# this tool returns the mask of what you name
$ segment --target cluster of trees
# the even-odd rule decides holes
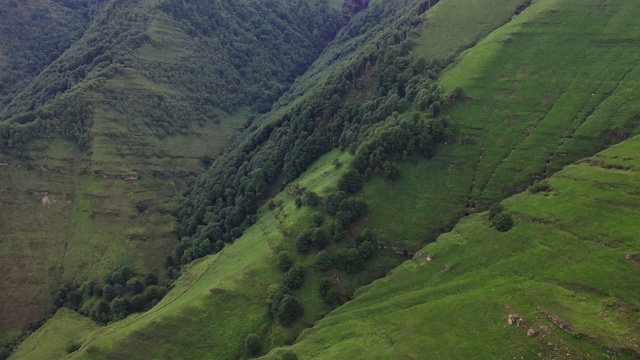
[[[406,159],[410,155],[418,154],[429,157],[434,153],[437,144],[448,141],[453,134],[454,124],[447,118],[432,118],[425,116],[419,112],[414,112],[406,116],[400,116],[396,113],[392,114],[385,122],[377,124],[371,131],[367,142],[362,144],[358,149],[351,166],[367,179],[376,173],[383,173],[385,177],[395,180],[399,175],[398,169],[392,162]]]
[[[353,239],[353,246],[341,247],[336,250],[329,251],[325,250],[332,242],[338,243],[342,242],[347,230],[357,219],[366,214],[367,210],[366,202],[361,198],[351,195],[359,191],[362,185],[361,176],[354,170],[348,172],[339,180],[340,189],[324,198],[294,183],[290,184],[286,189],[288,195],[296,197],[298,206],[308,206],[319,210],[312,214],[309,226],[299,234],[295,240],[296,251],[302,256],[316,250],[314,269],[323,273],[332,268],[352,273],[358,272],[364,269],[366,261],[373,257],[377,249],[377,237],[368,229],[363,230],[360,234]],[[285,251],[278,253],[277,264],[280,269],[285,272],[282,294],[289,294],[303,285],[307,270],[300,265],[295,265],[289,253]],[[320,295],[328,305],[336,305],[342,301],[339,291],[326,279],[320,286]],[[272,313],[281,323],[285,324],[278,315],[271,299],[269,303]],[[280,293],[273,299],[278,299]]]
[[[206,244],[227,243],[240,236],[260,204],[282,180],[282,186],[293,181],[318,158],[333,148],[356,149],[358,144],[375,142],[377,124],[383,122],[395,112],[410,107],[413,103],[412,94],[437,98],[444,101],[437,88],[425,84],[437,76],[444,64],[414,59],[410,53],[414,34],[412,25],[419,23],[421,14],[431,6],[432,1],[425,1],[403,8],[387,2],[371,4],[366,14],[374,19],[361,19],[357,15],[348,26],[347,31],[356,31],[352,36],[358,41],[365,36],[367,43],[358,56],[352,56],[348,48],[355,44],[343,32],[334,42],[344,42],[344,46],[336,45],[336,57],[342,50],[349,61],[317,87],[302,83],[290,92],[294,94],[302,88],[311,88],[307,95],[293,104],[283,105],[291,96],[283,96],[278,106],[283,109],[261,120],[260,126],[255,125],[193,182],[179,211],[177,233],[182,240],[177,255],[184,263],[205,254],[199,247],[209,248]],[[429,122],[415,121],[416,132],[412,137],[432,135],[441,140],[447,136],[445,130],[442,135],[434,129],[440,125],[446,126],[446,120]],[[370,99],[364,103],[348,101],[348,94],[361,91],[362,81],[372,76],[377,79]],[[346,194],[358,188],[361,175],[354,169],[340,186]],[[365,28],[387,25],[374,37]],[[350,223],[354,217],[344,210],[340,215],[344,223]],[[432,148],[437,141],[435,137],[432,144],[422,146]],[[435,100],[427,100],[428,108]],[[401,21],[390,22],[390,18]]]
[[[356,171],[348,171],[339,181],[339,190],[330,194],[325,198],[321,198],[315,193],[306,189],[300,189],[295,182],[286,187],[289,194],[296,195],[296,205],[301,206],[306,206],[320,208],[312,216],[312,222],[309,227],[299,234],[295,241],[297,252],[305,255],[312,247],[322,251],[330,242],[331,238],[340,239],[351,225],[358,219],[367,213],[368,209],[366,202],[361,197],[351,196],[362,188],[362,178]],[[325,220],[324,212],[332,218],[331,222]]]
[[[88,0],[67,0],[65,1],[54,1],[52,5],[23,4],[19,1],[10,1],[3,5],[3,10],[0,14],[0,36],[3,40],[0,44],[0,63],[0,110],[9,103],[13,95],[23,89],[29,81],[64,52],[76,41],[81,37],[89,23]]]
[[[293,294],[292,289],[285,285],[274,285],[269,288],[269,294],[267,300],[267,304],[269,307],[271,315],[280,323],[283,325],[290,325],[302,315],[304,311],[301,301]]]
[[[335,268],[350,273],[356,273],[362,271],[365,265],[366,261],[372,258],[377,250],[378,246],[377,242],[377,238],[370,230],[366,229],[354,239],[354,246],[350,248],[343,248],[335,251],[329,252],[322,250],[317,253],[315,259],[315,266],[319,271],[324,272],[331,268]],[[324,298],[326,294],[322,294]]]
[[[63,288],[57,291],[54,298],[57,307],[66,307],[75,310],[84,315],[89,316],[94,320],[103,323],[122,319],[131,313],[143,311],[155,305],[167,293],[167,288],[159,285],[158,277],[155,273],[150,273],[143,277],[139,276],[129,267],[125,266],[115,271],[106,273],[102,282],[89,281],[79,284],[68,284]]]
[[[144,67],[154,79],[186,87],[191,103],[203,108],[212,106],[231,112],[240,106],[254,104],[259,111],[264,112],[285,92],[296,77],[302,74],[339,30],[342,15],[327,3],[278,1],[258,2],[245,0],[229,1],[187,2],[180,0],[164,0],[158,7],[179,22],[184,31],[195,39],[194,58],[167,68],[166,64],[154,62]]]
[[[91,122],[91,112],[85,95],[80,89],[64,94],[46,106],[38,108],[35,112],[31,111],[13,117],[10,121],[0,124],[0,151],[12,150],[17,157],[22,156],[29,142],[34,139],[38,139],[58,137],[73,141],[79,149],[86,150],[91,146],[92,135],[89,129]]]
[[[105,105],[120,112],[130,128],[138,129],[142,126],[158,137],[187,132],[192,124],[208,121],[219,122],[219,111],[232,111],[243,105],[252,105],[264,112],[316,58],[326,43],[334,37],[340,26],[341,14],[325,3],[275,1],[263,2],[240,1],[185,2],[181,0],[163,0],[156,7],[166,14],[191,37],[182,60],[167,62],[136,56],[137,49],[152,40],[147,31],[151,18],[137,2],[105,2],[86,0],[59,0],[71,15],[69,28],[63,30],[57,22],[48,20],[46,10],[24,11],[31,18],[22,25],[23,16],[14,16],[11,21],[22,20],[12,29],[2,27],[1,31],[14,31],[26,26],[30,30],[11,35],[2,53],[23,55],[10,58],[8,66],[15,70],[3,72],[0,81],[0,100],[4,99],[6,107],[0,106],[0,129],[3,133],[0,150],[24,151],[24,144],[38,138],[58,136],[76,142],[81,150],[89,149],[91,137],[88,120],[79,116],[57,117],[58,122],[47,117],[61,97],[73,92],[83,94],[91,90],[101,92]],[[136,69],[156,81],[167,83],[180,90],[176,98],[169,99],[152,92],[132,94],[125,89],[104,85],[104,81],[126,68]],[[20,59],[29,59],[33,64],[18,63]],[[21,50],[25,43],[34,45]],[[29,39],[20,34],[34,34]],[[162,46],[162,38],[155,45]],[[20,71],[26,72],[24,76],[19,76]]]
[[[149,17],[138,11],[132,11],[132,4],[115,2],[75,1],[64,1],[67,6],[77,6],[85,19],[83,27],[89,24],[88,17],[101,26],[93,26],[85,32],[83,28],[77,30],[69,40],[69,49],[61,47],[54,60],[49,58],[45,68],[38,70],[38,75],[17,93],[0,113],[0,151],[13,150],[20,155],[29,141],[41,138],[62,137],[77,144],[79,149],[86,150],[90,147],[91,140],[90,125],[91,113],[86,94],[102,86],[103,81],[119,71],[122,67],[131,65],[134,50],[150,40],[144,32]]]

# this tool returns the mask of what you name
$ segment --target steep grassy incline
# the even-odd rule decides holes
[[[338,29],[342,15],[340,6],[306,1],[295,6],[283,0],[248,7],[244,1],[192,4],[167,0],[159,1],[121,2],[114,1],[86,4],[91,9],[92,21],[83,36],[18,91],[0,115],[0,173],[3,210],[0,214],[0,307],[16,309],[0,315],[0,345],[9,330],[21,330],[28,324],[41,318],[52,306],[52,293],[67,283],[72,288],[86,280],[102,281],[104,273],[128,264],[141,274],[153,272],[163,277],[165,257],[174,254],[176,243],[173,212],[178,205],[171,199],[186,189],[186,180],[204,168],[232,139],[257,109],[268,107],[316,57]],[[225,14],[225,25],[215,21],[221,13]],[[237,49],[238,42],[247,45]],[[52,13],[57,8],[49,3]]]
[[[443,77],[442,84],[447,87],[464,86],[471,101],[450,113],[461,125],[461,142],[473,143],[475,155],[467,158],[479,158],[470,196],[470,206],[483,205],[505,193],[521,190],[520,183],[530,183],[533,179],[543,177],[578,159],[592,154],[637,132],[638,122],[634,119],[639,107],[629,99],[635,98],[630,88],[637,80],[637,67],[638,49],[634,44],[639,38],[624,25],[640,12],[633,2],[587,3],[566,0],[557,2],[537,1],[508,25],[495,32],[462,58],[459,64]],[[626,109],[621,113],[612,106],[614,102]]]
[[[417,252],[413,260],[393,271],[391,275],[356,293],[355,298],[306,331],[291,349],[302,358],[423,358],[510,358],[514,356],[552,358],[601,358],[618,353],[625,358],[638,357],[637,236],[637,161],[638,137],[570,167],[549,179],[550,192],[538,184],[537,194],[525,193],[503,203],[516,217],[516,228],[504,234],[490,227],[487,213],[469,217],[437,242]],[[409,254],[435,234],[435,225],[485,206],[552,174],[565,165],[637,134],[638,94],[638,34],[632,34],[624,24],[632,23],[640,10],[633,1],[598,4],[567,0],[563,1],[539,1],[462,55],[443,75],[440,82],[450,90],[461,85],[467,92],[467,100],[447,113],[460,127],[456,141],[440,148],[435,157],[424,163],[402,165],[397,182],[376,178],[363,189],[372,210],[363,226],[376,228]],[[522,328],[507,323],[510,314],[514,323],[523,316]],[[527,338],[529,328],[535,337]]]
[[[636,59],[640,57],[640,49],[635,45],[640,38],[623,24],[630,23],[640,10],[633,2],[626,1],[597,6],[590,3],[565,0],[561,1],[537,1],[507,24],[494,32],[466,52],[441,75],[440,84],[450,91],[461,86],[467,94],[467,100],[456,105],[446,113],[458,126],[459,131],[454,141],[440,148],[438,154],[428,162],[403,165],[399,180],[393,183],[377,178],[364,190],[372,208],[367,226],[380,228],[390,238],[403,243],[406,248],[415,251],[447,229],[461,216],[483,209],[506,196],[523,190],[534,181],[550,175],[573,161],[593,154],[638,132],[640,106],[637,101],[638,72]],[[427,49],[438,49],[440,40],[423,34],[416,51],[429,53]],[[447,11],[457,14],[459,4],[444,2],[435,7],[432,16]],[[441,25],[432,22],[433,26],[453,32],[455,27]]]
[[[487,213],[476,214],[463,220],[453,230],[418,252],[412,260],[395,269],[386,277],[358,291],[355,298],[303,333],[292,348],[301,359],[320,358],[342,359],[357,358],[381,359],[396,358],[526,358],[601,359],[617,354],[619,359],[637,358],[640,354],[640,332],[638,328],[640,302],[637,291],[640,285],[640,244],[638,240],[640,196],[637,186],[640,182],[640,137],[635,137],[594,156],[567,167],[530,191],[507,199],[501,203],[515,217],[515,226],[505,234],[490,227]]]
[[[194,262],[186,269],[169,294],[153,309],[143,314],[133,315],[122,321],[96,329],[90,333],[74,332],[75,325],[70,323],[70,318],[77,315],[61,310],[41,329],[21,345],[12,358],[34,358],[42,348],[51,349],[51,356],[39,359],[54,358],[71,342],[83,343],[82,349],[69,358],[93,359],[202,358],[234,358],[245,355],[244,338],[249,332],[263,332],[265,344],[281,345],[293,340],[297,333],[317,319],[329,309],[317,299],[313,305],[306,308],[304,321],[291,328],[272,327],[266,301],[268,286],[281,281],[282,274],[275,264],[275,256],[281,250],[288,250],[295,255],[293,244],[285,234],[299,231],[309,223],[313,208],[297,209],[292,197],[283,192],[274,198],[275,203],[283,202],[273,211],[266,206],[259,212],[259,221],[231,246],[219,253]],[[346,163],[350,156],[334,152],[321,159],[299,179],[299,184],[324,195],[334,190],[338,178],[346,171],[346,167],[336,169],[332,161],[337,158]],[[71,335],[67,337],[56,337],[43,340],[44,334],[51,328],[64,328]],[[314,297],[319,279],[307,279],[316,286],[307,286],[304,292]]]
[[[157,306],[145,314],[137,315],[99,329],[87,337],[53,338],[49,344],[37,345],[40,331],[26,341],[15,354],[15,358],[35,356],[33,351],[41,346],[52,349],[52,354],[61,352],[70,340],[84,344],[79,351],[70,355],[71,358],[95,359],[146,358],[174,358],[178,356],[197,358],[230,358],[248,356],[243,342],[248,333],[258,333],[264,350],[292,342],[302,329],[310,326],[334,307],[325,303],[317,290],[325,277],[332,277],[340,287],[340,298],[347,299],[354,289],[385,273],[403,260],[393,249],[381,249],[367,265],[367,270],[361,273],[351,274],[335,269],[322,272],[315,270],[315,253],[297,256],[295,239],[312,222],[312,214],[319,210],[306,207],[297,208],[293,196],[283,192],[273,198],[274,207],[267,206],[258,211],[255,224],[220,253],[197,261],[185,270],[173,289]],[[274,118],[291,109],[286,109],[287,97],[299,92],[312,99],[313,92],[307,93],[299,88],[322,88],[324,79],[330,78],[333,71],[342,75],[344,67],[370,49],[375,42],[389,36],[380,31],[379,24],[366,22],[369,16],[365,10],[345,31],[362,32],[357,40],[341,34],[312,68],[279,103]],[[282,251],[288,251],[296,262],[307,268],[308,274],[303,287],[295,293],[304,303],[304,314],[301,320],[290,326],[278,325],[270,314],[266,301],[269,286],[282,283],[283,273],[276,266],[276,255]],[[306,188],[324,198],[335,191],[337,181],[347,169],[352,156],[333,151],[314,164],[295,182],[302,188]],[[519,2],[506,0],[494,9],[501,14],[490,21],[495,28],[507,19]],[[353,248],[352,238],[329,246],[328,251]],[[53,318],[47,326],[69,326],[68,323],[58,325],[68,317],[63,313]],[[372,4],[372,10],[383,8],[382,1]],[[362,27],[362,23],[377,30],[371,34]],[[332,163],[337,159],[345,166],[337,167]],[[468,33],[470,39],[483,35]],[[448,20],[454,19],[454,13],[450,11]],[[434,52],[433,57],[442,57],[440,52]],[[369,46],[368,50],[359,48],[362,44]]]

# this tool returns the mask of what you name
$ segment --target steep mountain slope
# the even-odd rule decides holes
[[[636,37],[622,24],[629,23],[638,9],[632,2],[617,2],[604,7],[574,2],[553,2],[537,1],[507,24],[467,51],[441,77],[440,84],[450,91],[461,86],[466,92],[467,100],[455,106],[446,113],[458,126],[459,131],[453,142],[440,148],[438,154],[428,162],[414,166],[407,164],[401,170],[404,175],[391,186],[382,179],[375,180],[364,190],[371,205],[370,226],[378,226],[391,238],[402,239],[406,247],[415,251],[425,245],[425,239],[434,239],[440,231],[448,229],[460,216],[483,209],[506,196],[523,190],[534,181],[550,175],[572,161],[591,155],[638,132],[636,92],[638,48],[633,45]],[[404,210],[407,203],[416,204],[411,212]],[[416,52],[428,47],[419,45]],[[583,28],[585,21],[590,27]]]
[[[19,328],[41,318],[51,307],[53,292],[64,285],[67,291],[77,289],[82,282],[101,280],[106,273],[127,264],[140,274],[156,273],[163,277],[165,257],[174,253],[175,241],[172,197],[186,189],[186,180],[210,162],[257,110],[265,110],[312,61],[337,31],[343,16],[340,4],[305,1],[295,4],[282,0],[248,6],[247,2],[187,3],[169,0],[132,2],[79,2],[91,16],[87,28],[68,49],[61,48],[60,54],[30,81],[16,88],[16,93],[0,115],[0,136],[3,207],[0,217],[1,307],[17,309],[0,317],[0,336]],[[35,1],[23,4],[25,12],[40,10],[56,15],[57,4]],[[224,24],[213,19],[224,12]],[[269,34],[255,34],[256,27]]]
[[[140,353],[139,349],[153,349],[153,356],[163,358],[187,354],[192,357],[213,356],[209,349],[216,348],[216,357],[225,358],[247,354],[242,342],[248,332],[261,332],[265,349],[292,341],[301,330],[323,316],[332,306],[323,303],[317,289],[327,275],[313,270],[315,253],[295,257],[311,271],[301,290],[296,293],[304,303],[304,318],[293,326],[282,326],[275,323],[265,304],[269,285],[282,282],[282,274],[274,265],[276,254],[285,250],[292,254],[296,252],[294,238],[309,225],[313,209],[296,209],[294,198],[284,192],[273,199],[276,204],[282,202],[275,210],[264,208],[257,216],[255,225],[220,254],[206,258],[186,270],[174,288],[158,306],[144,315],[134,316],[95,332],[75,356],[100,358],[145,357],[148,353]],[[389,41],[391,34],[382,32],[376,27],[375,14],[388,14],[383,23],[384,27],[393,29],[394,22],[407,23],[402,16],[394,15],[395,10],[401,15],[403,8],[392,7],[382,2],[374,2],[367,11],[356,17],[309,71],[279,103],[274,113],[269,115],[277,119],[292,107],[287,108],[287,96],[294,100],[294,105],[319,94],[326,85],[318,79],[328,79],[329,84],[336,75],[331,75],[332,71],[342,72],[376,47],[369,45],[381,41]],[[339,156],[334,152],[326,156],[296,183],[325,198],[335,191],[339,178],[347,170],[344,166],[335,170],[334,159],[341,158],[340,163],[349,163],[350,156]],[[343,284],[345,300],[351,291],[401,262],[403,258],[390,249],[381,251],[362,274],[350,274],[340,271],[340,280]],[[495,6],[493,16],[474,19],[471,12],[466,14],[468,22],[478,21],[496,27],[507,21],[518,5],[519,1],[504,1]],[[456,40],[460,47],[490,30],[476,25],[477,32],[470,31]],[[301,99],[292,96],[315,82],[320,81],[314,90]],[[28,357],[30,353],[26,350],[33,346],[30,339],[22,346],[17,354]],[[66,345],[62,339],[51,339],[57,343],[47,345],[62,352]],[[333,250],[352,247],[350,240],[329,247]],[[54,318],[43,330],[65,320],[62,314]],[[361,36],[349,37],[344,34],[361,29]],[[445,57],[449,54],[433,51],[433,57]],[[455,12],[448,12],[447,22],[455,18]],[[165,340],[162,346],[154,345],[159,337]],[[363,23],[376,31],[364,31]],[[407,1],[408,9],[413,9],[415,4]],[[243,146],[243,138],[235,147]],[[269,124],[269,118],[263,122]]]
[[[294,341],[301,330],[310,327],[291,348],[273,350],[268,357],[281,358],[292,351],[302,358],[380,357],[491,358],[522,356],[597,358],[616,353],[632,358],[638,353],[636,280],[637,232],[634,154],[638,143],[636,137],[567,169],[526,193],[504,201],[505,210],[473,215],[384,278],[358,291],[353,300],[331,312],[336,304],[350,299],[352,292],[412,255],[461,216],[486,207],[581,158],[586,157],[637,133],[637,34],[628,27],[640,10],[632,1],[588,3],[572,0],[530,2],[486,0],[481,7],[459,0],[390,2],[374,1],[342,31],[303,77],[275,105],[272,112],[256,120],[229,150],[192,184],[179,214],[181,242],[177,255],[184,264],[205,255],[186,267],[172,290],[154,309],[84,334],[68,322],[72,315],[61,311],[17,351],[14,357],[34,357],[46,332],[64,328],[71,338],[56,337],[40,345],[61,357],[69,340],[80,346],[69,358],[216,358],[238,358],[258,354]],[[370,212],[352,227],[335,230],[339,216],[327,210],[348,174],[359,173],[370,179],[352,199],[365,198]],[[407,128],[448,126],[442,112],[457,124],[457,131],[436,141],[393,153],[384,147],[401,143]],[[304,308],[298,322],[283,324],[273,306],[283,283]],[[299,245],[310,228],[316,232],[331,228],[331,236],[323,251],[300,249]],[[277,263],[283,251],[307,273],[302,285],[288,286],[291,271],[284,274]],[[366,230],[376,233],[378,249],[372,258],[361,258]],[[495,230],[495,219],[515,219],[515,227],[507,232]],[[435,82],[442,63],[418,60],[422,57],[454,60]],[[439,35],[430,36],[429,28],[454,32],[449,43]],[[458,58],[450,57],[450,52],[473,46]],[[320,267],[323,252],[331,261]],[[506,22],[504,26],[480,40],[488,32]],[[445,86],[444,96],[435,85]],[[615,273],[625,275],[612,282]]]
[[[635,159],[638,143],[637,137],[565,169],[530,192],[504,201],[504,207],[515,216],[516,226],[505,234],[491,228],[486,212],[463,220],[454,230],[418,252],[412,260],[357,293],[354,300],[335,311],[302,335],[291,349],[301,358],[372,358],[421,357],[428,353],[435,358],[505,358],[514,356],[552,358],[603,358],[615,353],[630,359],[638,357],[637,272],[638,231]],[[392,185],[376,179],[363,190],[373,206],[368,222],[379,225],[389,236],[403,237],[409,245],[418,243],[421,225],[426,231],[443,210],[451,208],[463,212],[468,199],[470,207],[523,188],[516,185],[547,176],[565,164],[637,133],[638,95],[637,48],[632,45],[638,38],[621,25],[632,23],[640,9],[631,1],[594,5],[576,1],[538,1],[508,24],[479,43],[442,75],[442,83],[451,88],[463,85],[470,99],[448,112],[460,126],[459,143],[443,147],[427,166],[406,164],[398,181]],[[508,316],[524,317],[525,328],[507,325]],[[528,328],[536,333],[532,339],[526,336]],[[473,153],[479,161],[474,170]],[[562,95],[557,98],[549,96],[556,91]]]
[[[638,155],[640,148],[640,137],[636,137],[568,167],[526,192],[505,200],[501,205],[515,217],[515,226],[505,234],[491,227],[487,213],[476,214],[461,221],[453,230],[418,252],[412,260],[395,269],[386,277],[358,291],[354,300],[344,305],[303,333],[291,349],[302,359],[311,358],[347,359],[352,358],[423,358],[427,353],[430,358],[534,358],[599,359],[614,356],[621,359],[637,358],[640,353],[638,278],[640,244],[637,239],[640,199],[637,188],[640,178]]]

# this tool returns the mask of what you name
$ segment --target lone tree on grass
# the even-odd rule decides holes
[[[250,333],[245,339],[245,346],[247,350],[250,354],[255,356],[259,353],[261,348],[258,336],[254,333]]]
[[[303,308],[298,298],[294,296],[289,295],[285,295],[282,300],[279,307],[277,312],[276,317],[280,323],[284,325],[288,325],[292,323],[300,317],[303,313]]]

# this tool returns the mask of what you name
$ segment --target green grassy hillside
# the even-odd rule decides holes
[[[455,230],[417,253],[412,261],[393,271],[390,276],[357,293],[354,301],[340,308],[302,335],[293,349],[302,358],[372,358],[420,357],[432,353],[434,358],[480,357],[485,358],[520,356],[599,358],[618,352],[630,358],[637,357],[636,300],[633,272],[637,242],[631,234],[637,230],[632,172],[616,172],[617,165],[611,167],[613,181],[605,180],[597,158],[567,169],[551,179],[552,195],[522,195],[504,202],[507,209],[515,213],[517,226],[506,234],[490,229],[486,213],[465,219]],[[364,226],[375,227],[410,250],[417,249],[458,217],[485,207],[509,194],[523,190],[535,180],[547,177],[564,166],[636,134],[637,98],[636,37],[620,24],[631,22],[639,10],[633,2],[617,2],[598,6],[575,1],[539,1],[469,50],[444,72],[440,82],[450,90],[461,85],[469,98],[446,113],[460,126],[457,140],[445,146],[428,162],[402,165],[400,178],[395,183],[377,178],[363,189],[372,209]],[[634,161],[634,142],[607,151],[615,161]],[[516,331],[505,323],[509,314],[524,315],[527,328]],[[569,324],[572,335],[566,335],[552,323]],[[617,249],[605,239],[627,239]],[[528,327],[539,333],[533,340],[525,337]],[[533,199],[552,199],[543,206]],[[427,255],[434,255],[432,263],[426,260]],[[574,189],[574,181],[583,185]],[[603,207],[602,202],[615,207]]]
[[[205,168],[256,113],[271,104],[315,58],[338,29],[342,16],[340,7],[308,1],[295,6],[283,0],[249,7],[244,1],[192,5],[167,0],[161,1],[83,3],[88,22],[73,44],[48,62],[34,65],[35,72],[24,79],[0,115],[0,171],[3,210],[0,214],[1,307],[16,309],[0,317],[0,340],[11,330],[19,332],[29,324],[42,318],[52,307],[53,293],[64,285],[71,289],[88,280],[100,282],[106,273],[127,264],[143,275],[153,271],[164,278],[165,257],[175,253],[175,197],[185,190],[188,179]],[[15,9],[33,17],[24,17],[27,29],[38,17],[32,13],[48,7],[50,17],[58,13],[56,2],[31,2]],[[221,12],[225,13],[228,28],[213,20]],[[253,34],[257,26],[264,34],[262,40]],[[248,55],[254,62],[243,66]],[[245,43],[245,48],[237,49],[235,43]],[[11,42],[2,46],[20,46]],[[76,2],[64,1],[69,7]]]
[[[137,350],[152,348],[156,338],[165,338],[165,345],[155,350],[155,357],[166,358],[185,351],[198,358],[215,346],[221,359],[244,354],[243,340],[247,333],[259,331],[264,350],[292,341],[300,331],[319,319],[331,309],[319,297],[317,289],[323,277],[340,275],[345,300],[353,290],[379,276],[402,261],[394,249],[381,250],[364,273],[351,275],[344,272],[331,270],[325,274],[313,271],[315,254],[301,256],[296,260],[312,271],[304,287],[296,293],[304,302],[305,313],[303,319],[291,328],[274,324],[265,305],[266,286],[282,282],[282,274],[274,268],[275,255],[283,249],[295,255],[294,239],[310,222],[311,210],[295,210],[294,199],[281,193],[274,200],[284,202],[274,213],[263,210],[258,215],[258,222],[231,246],[218,255],[203,260],[187,270],[174,289],[157,307],[144,315],[134,316],[98,331],[85,344],[80,352],[84,357],[115,358],[146,356]],[[334,190],[339,175],[346,170],[346,166],[337,171],[331,162],[338,154],[332,153],[316,164],[296,183],[324,197]],[[496,28],[515,10],[516,2],[506,1],[501,3],[500,14],[490,21]],[[337,51],[347,51],[351,39],[343,38],[346,42],[336,41],[319,60],[322,64]],[[211,297],[210,289],[216,295],[216,283],[230,284],[229,298]],[[364,43],[385,40],[385,34],[367,38],[368,33],[364,33]],[[334,68],[326,64],[313,67],[325,69],[319,78],[326,77]],[[31,338],[17,352],[28,357],[30,353],[24,351],[30,347]],[[330,250],[350,247],[350,240],[335,245]],[[309,86],[307,76],[315,76],[313,71],[304,77],[299,86]],[[213,317],[226,326],[214,326],[210,322]],[[65,345],[63,341],[49,346],[59,349]],[[348,63],[348,58],[335,65],[339,68]],[[468,33],[469,38],[479,37],[483,33]],[[269,238],[270,247],[264,246],[265,237]],[[434,52],[433,57],[443,56],[442,52]],[[180,327],[180,336],[171,336]],[[193,319],[193,313],[200,313],[199,319]],[[344,157],[341,163],[349,164]],[[206,275],[199,276],[206,268]],[[183,343],[189,343],[188,351]],[[206,303],[201,307],[193,304]],[[262,289],[255,286],[263,283]],[[298,84],[292,92],[297,92]],[[357,58],[357,52],[352,57]]]
[[[377,178],[365,191],[372,204],[369,223],[416,251],[443,230],[450,228],[460,216],[484,209],[508,195],[521,191],[536,180],[545,178],[569,163],[593,154],[638,132],[638,113],[637,92],[638,70],[635,61],[640,55],[633,44],[638,35],[631,35],[621,23],[632,20],[639,9],[632,2],[617,2],[603,8],[570,1],[537,1],[521,14],[465,52],[444,72],[439,83],[450,91],[461,86],[466,92],[467,100],[454,106],[446,113],[459,126],[455,140],[440,148],[438,154],[428,162],[403,165],[402,175],[394,184]],[[435,41],[423,34],[416,51],[423,51]],[[433,10],[455,9],[443,2]],[[404,211],[407,203],[413,203],[412,211]]]
[[[354,300],[344,305],[303,333],[291,348],[300,359],[315,358],[347,359],[352,358],[508,358],[568,358],[572,359],[637,358],[640,353],[640,333],[638,329],[638,255],[640,247],[637,237],[639,218],[637,185],[640,180],[639,137],[635,137],[605,151],[567,167],[531,190],[503,201],[502,206],[515,218],[515,226],[507,232],[500,232],[490,226],[487,212],[464,218],[452,231],[418,252],[413,259],[395,269],[386,277],[358,291]],[[511,314],[523,319],[520,325],[507,323]]]
[[[275,255],[284,248],[295,254],[292,244],[284,233],[300,231],[310,220],[312,209],[298,210],[292,197],[283,192],[274,198],[275,203],[283,202],[275,211],[265,206],[261,211],[259,221],[239,239],[223,251],[195,262],[188,267],[169,293],[155,308],[143,314],[133,315],[122,321],[96,329],[89,334],[81,332],[74,336],[50,338],[45,347],[53,350],[49,358],[53,359],[71,341],[83,343],[82,349],[69,358],[85,358],[142,359],[151,357],[158,358],[203,358],[209,356],[220,358],[232,358],[244,354],[244,337],[251,332],[261,331],[264,335],[265,346],[278,345],[292,341],[297,333],[320,317],[328,308],[320,303],[306,309],[305,320],[292,328],[272,327],[265,301],[269,285],[282,282],[282,274],[275,264]],[[335,188],[335,184],[340,175],[346,171],[345,167],[337,169],[331,162],[338,157],[344,162],[348,161],[348,155],[341,155],[335,152],[320,160],[298,181],[303,186],[310,186],[322,196]],[[40,348],[41,335],[53,327],[69,328],[70,333],[76,327],[67,320],[73,313],[61,310],[40,330],[21,345],[12,358],[35,358]],[[315,288],[309,286],[306,291],[313,295]],[[162,344],[158,344],[158,339],[164,339]],[[211,348],[217,349],[212,355]]]
[[[638,255],[635,179],[637,135],[637,34],[627,26],[640,14],[640,8],[629,0],[601,3],[572,0],[540,0],[532,2],[486,0],[466,6],[459,0],[442,0],[436,5],[429,1],[371,2],[368,9],[352,19],[314,64],[275,105],[272,112],[258,118],[239,139],[192,184],[180,206],[178,234],[182,237],[178,256],[185,265],[171,292],[151,310],[84,333],[72,326],[69,313],[61,312],[19,347],[14,358],[36,358],[44,347],[57,357],[72,340],[82,346],[67,357],[77,359],[194,358],[245,358],[251,356],[244,339],[258,339],[255,354],[279,359],[291,350],[301,358],[425,358],[515,358],[600,358],[616,354],[628,359],[638,356],[636,276]],[[93,125],[97,145],[92,155],[106,158],[104,175],[121,166],[117,180],[129,173],[125,162],[110,163],[114,158],[133,159],[160,171],[156,158],[136,145],[147,140],[169,154],[189,143],[190,135],[128,138],[119,131],[121,114],[103,105],[95,107],[104,120]],[[329,215],[327,204],[352,166],[370,179],[356,196],[365,198],[370,211],[352,227],[335,232],[338,215]],[[270,304],[290,276],[277,266],[280,252],[287,251],[307,275],[301,288],[286,285],[305,311],[292,325],[282,325]],[[414,124],[427,127],[445,123],[440,114],[456,123],[456,131],[441,144],[427,142],[426,158],[414,154],[421,145],[386,154],[384,148]],[[343,259],[354,253],[364,270],[352,271],[334,259],[328,269],[319,269],[319,251],[296,250],[307,229],[332,230],[326,252]],[[107,86],[142,87],[169,95],[174,89],[131,68],[106,81]],[[516,225],[506,233],[496,230],[484,209],[550,176],[533,190],[504,200],[502,220],[511,216]],[[378,249],[373,259],[361,260],[359,250],[366,228],[376,233]],[[155,224],[142,219],[128,230],[132,240],[159,237],[143,224]],[[69,337],[43,338],[48,328],[64,328]],[[310,191],[320,197],[319,205],[304,204]],[[74,228],[88,235],[93,227],[78,221]],[[353,292],[409,258],[387,276]],[[159,22],[150,27],[167,35],[167,23]],[[165,203],[158,212],[165,215],[178,201]],[[152,229],[169,229],[160,216]],[[114,156],[113,143],[127,151]],[[336,292],[329,303],[323,289]],[[85,252],[79,248],[68,256],[79,256]],[[144,174],[132,187],[150,178]]]

